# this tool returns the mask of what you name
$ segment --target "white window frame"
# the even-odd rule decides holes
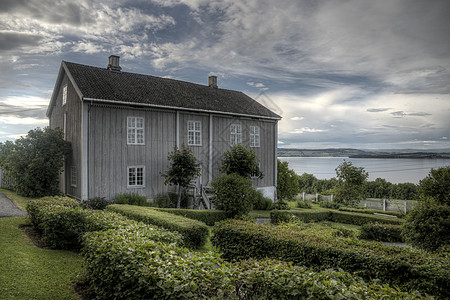
[[[128,166],[127,169],[127,188],[141,188],[145,187],[145,166],[141,165],[137,165],[139,166]]]
[[[258,126],[250,126],[250,147],[260,147],[260,127]]]
[[[188,145],[191,146],[202,146],[202,126],[201,121],[199,121],[189,120],[187,124],[188,132]]]
[[[72,187],[77,187],[77,179],[78,181],[77,174],[77,170],[76,166],[71,166],[70,171],[70,182]]]
[[[231,124],[230,127],[230,145],[232,146],[242,143],[242,128],[241,124]]]
[[[62,98],[62,106],[66,105],[67,101],[67,91],[68,87],[66,83],[63,87]]]
[[[127,144],[130,145],[144,145],[145,143],[145,121],[143,117],[127,117]]]

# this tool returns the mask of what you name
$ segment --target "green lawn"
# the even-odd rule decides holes
[[[27,202],[33,198],[29,198],[18,195],[15,193],[11,191],[4,189],[0,189],[0,193],[1,192],[6,195],[6,196],[17,204],[20,208],[24,210],[26,209],[26,204],[29,203]]]
[[[81,256],[76,253],[68,251],[44,249],[36,247],[20,227],[28,222],[28,218],[0,218],[0,299],[79,299],[74,292],[72,285],[76,278],[82,269]],[[25,207],[29,198],[20,197],[10,191],[0,190],[10,197],[21,207]]]

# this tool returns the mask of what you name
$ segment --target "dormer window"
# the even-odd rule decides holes
[[[62,105],[64,106],[67,102],[67,85],[68,84],[64,85],[63,89],[62,98]]]

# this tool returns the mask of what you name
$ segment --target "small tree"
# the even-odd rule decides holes
[[[222,161],[221,171],[226,174],[230,174],[235,173],[245,178],[257,177],[261,179],[265,176],[264,175],[259,166],[259,160],[252,148],[249,152],[242,144],[235,144],[231,150],[224,153],[224,157]]]
[[[178,193],[177,208],[180,208],[182,191],[187,187],[194,178],[200,175],[200,165],[197,161],[190,148],[186,147],[183,143],[180,150],[177,146],[173,151],[169,153],[168,158],[171,162],[168,172],[161,174],[165,179],[165,184],[172,184],[178,186]]]
[[[299,177],[294,170],[288,168],[288,162],[281,162],[278,158],[277,163],[277,193],[278,199],[291,199],[295,197],[300,191],[299,184]]]
[[[212,181],[211,184],[214,190],[215,196],[212,200],[217,209],[226,211],[233,217],[245,215],[251,210],[255,201],[256,192],[252,186],[252,182],[249,180],[235,173],[230,174],[223,174]]]
[[[338,184],[335,189],[336,195],[336,202],[343,203],[349,205],[353,205],[357,204],[360,200],[364,198],[364,184],[368,177],[368,173],[361,167],[356,167],[351,164],[353,163],[343,160],[345,161],[336,168],[336,172],[338,180]]]
[[[64,140],[62,131],[59,129],[51,129],[47,127],[43,129],[38,128],[28,132],[27,136],[20,138],[16,140],[13,147],[8,146],[9,153],[5,152],[6,156],[6,163],[2,163],[8,174],[14,181],[14,189],[18,194],[29,197],[40,197],[48,195],[55,195],[59,193],[58,188],[58,178],[63,170],[64,160],[71,152],[71,146],[70,142]]]
[[[441,204],[450,205],[450,166],[432,169],[426,178],[425,178],[419,182],[419,195],[422,197],[431,197],[439,203]]]

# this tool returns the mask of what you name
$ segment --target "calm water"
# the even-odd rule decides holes
[[[436,168],[450,166],[450,159],[401,159],[351,158],[329,157],[280,157],[279,159],[284,162],[285,161],[289,163],[289,168],[294,170],[299,175],[306,173],[312,174],[319,179],[329,179],[336,176],[335,168],[345,160],[350,161],[357,167],[363,167],[369,174],[368,180],[372,181],[378,178],[383,178],[387,181],[393,183],[400,183],[409,182],[418,184],[420,180],[426,177],[432,168]]]

